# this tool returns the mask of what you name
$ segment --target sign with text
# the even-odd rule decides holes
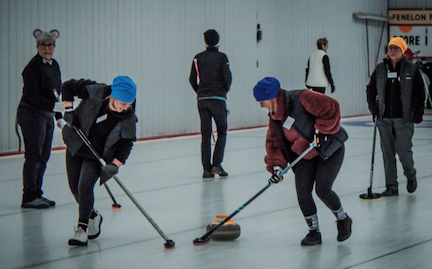
[[[432,9],[424,9],[420,10],[412,9],[414,10],[394,9],[389,9],[389,11],[388,16],[393,19],[389,22],[389,24],[394,25],[432,25]]]
[[[424,57],[432,57],[432,47],[430,42],[432,42],[432,9],[424,10],[415,10],[389,9],[389,15],[393,20],[389,22],[389,37],[399,36],[405,39],[409,48],[414,52],[421,51],[417,56]]]

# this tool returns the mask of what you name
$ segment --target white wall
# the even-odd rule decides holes
[[[194,93],[189,84],[188,79],[193,56],[204,49],[203,32],[210,28],[216,29],[221,35],[221,51],[228,55],[233,75],[233,84],[228,96],[229,128],[235,128],[262,125],[267,123],[266,112],[261,109],[253,99],[252,90],[257,81],[265,76],[276,76],[285,89],[303,88],[305,68],[309,55],[315,48],[316,39],[325,36],[329,41],[329,55],[337,92],[332,96],[340,102],[343,116],[367,113],[365,97],[365,89],[368,77],[365,22],[353,19],[352,13],[360,11],[367,13],[387,14],[387,0],[305,0],[301,1],[289,0],[0,0],[0,110],[0,152],[17,151],[18,145],[14,129],[16,107],[21,96],[22,82],[21,73],[26,64],[36,53],[35,40],[31,33],[37,28],[47,31],[55,29],[61,31],[54,57],[61,66],[63,81],[73,78],[87,78],[110,84],[116,75],[128,75],[138,84],[138,137],[147,137],[160,135],[199,132],[199,121]],[[369,22],[370,66],[372,70],[381,32],[381,24]],[[264,39],[256,44],[256,23],[261,23]],[[62,146],[61,137],[57,129],[53,146]]]

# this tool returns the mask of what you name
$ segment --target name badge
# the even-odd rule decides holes
[[[286,120],[283,125],[283,127],[289,130],[291,128],[295,121],[295,119],[289,116],[288,116]]]
[[[107,114],[103,115],[98,118],[97,117],[96,124],[97,124],[107,119]]]
[[[391,79],[392,78],[397,78],[397,72],[388,72],[387,78]]]

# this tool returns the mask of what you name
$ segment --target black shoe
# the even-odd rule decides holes
[[[47,203],[52,207],[54,207],[56,205],[55,201],[47,199],[48,198],[42,197],[38,199],[40,199],[40,200],[46,203]]]
[[[382,191],[382,196],[398,196],[398,190],[387,188],[383,193]]]
[[[321,233],[315,230],[311,230],[301,242],[301,245],[306,246],[310,246],[320,244],[322,244]]]
[[[204,169],[203,176],[201,177],[206,178],[213,178],[214,176],[214,174],[212,172],[205,170]]]
[[[346,213],[346,218],[342,220],[337,221],[337,226],[338,232],[337,241],[341,242],[346,240],[351,236],[352,220]]]
[[[38,198],[28,202],[23,202],[21,205],[22,208],[27,208],[40,209],[49,208],[50,206],[49,204],[43,201],[39,198]]]
[[[414,193],[416,191],[417,187],[417,180],[415,176],[413,179],[408,179],[407,184],[407,191],[410,193]]]
[[[216,167],[218,166],[214,166],[211,171],[213,174],[217,174],[221,177],[228,177],[228,173],[227,172],[223,170],[222,166]]]

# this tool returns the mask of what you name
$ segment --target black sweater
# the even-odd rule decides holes
[[[61,74],[59,65],[56,60],[52,59],[52,65],[44,64],[41,56],[38,54],[32,58],[22,72],[23,82],[24,83],[21,101],[37,109],[43,109],[41,110],[52,112],[54,105],[57,100],[53,92],[55,88],[59,95],[61,92]]]

